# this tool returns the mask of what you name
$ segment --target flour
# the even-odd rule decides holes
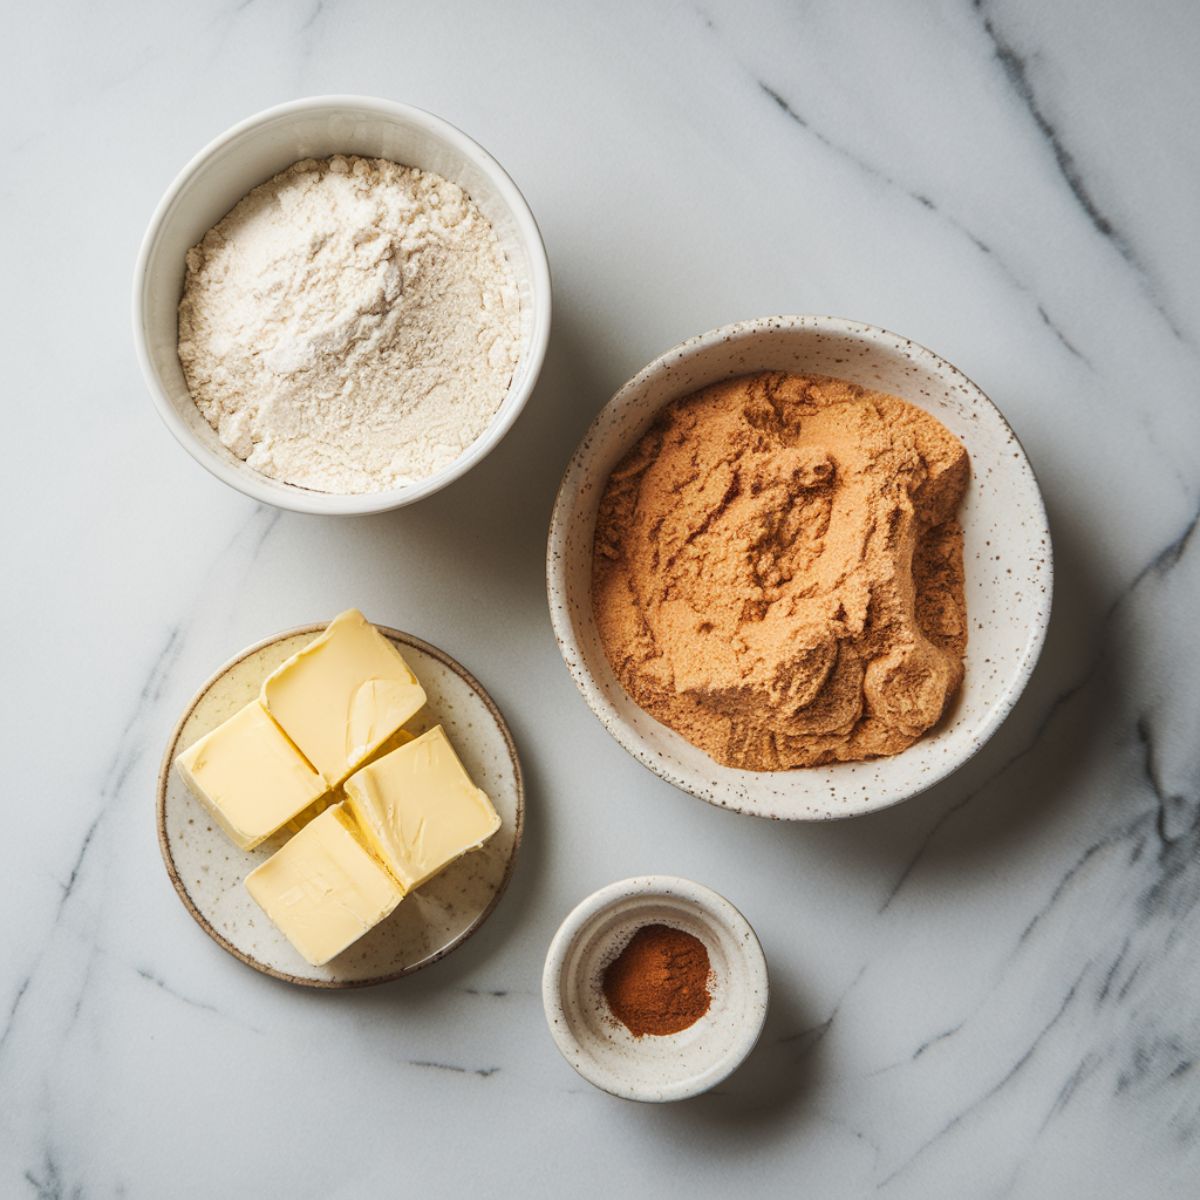
[[[440,176],[381,160],[339,157],[299,162],[251,192],[187,254],[187,276],[179,310],[179,357],[193,400],[230,451],[267,476],[316,490],[343,493],[375,492],[417,481],[452,463],[485,430],[504,399],[519,357],[519,302],[514,277],[490,224],[462,189]]]

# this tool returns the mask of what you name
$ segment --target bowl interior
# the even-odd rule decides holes
[[[735,1069],[753,1046],[765,1016],[766,979],[760,946],[744,921],[727,903],[740,928],[731,928],[725,914],[689,897],[668,891],[619,895],[603,904],[568,932],[551,986],[558,1002],[551,1005],[553,1034],[571,1065],[593,1084],[624,1098],[658,1101],[680,1099],[709,1089]],[[636,1037],[611,1013],[602,991],[603,972],[642,925],[662,923],[691,933],[705,944],[711,964],[709,1011],[690,1027],[674,1035]]]
[[[556,505],[549,546],[548,577],[552,617],[563,656],[586,700],[621,745],[668,781],[710,802],[757,815],[789,819],[821,819],[853,815],[886,806],[929,787],[974,754],[1007,714],[1031,673],[1048,623],[1051,592],[1051,550],[1044,508],[1030,466],[1012,430],[986,396],[960,372],[922,347],[883,331],[830,318],[796,317],[750,322],[696,338],[659,359],[623,388],[596,420],[570,463]],[[937,728],[898,756],[866,762],[783,772],[750,772],[721,766],[635,705],[614,676],[600,642],[590,603],[592,541],[597,510],[608,475],[666,403],[715,381],[763,369],[830,375],[900,396],[932,413],[962,440],[971,457],[972,475],[963,509],[969,637],[965,680],[956,703]]]
[[[280,506],[330,510],[338,499],[268,478],[247,466],[225,447],[191,400],[177,355],[177,310],[185,278],[185,253],[249,191],[300,159],[341,154],[380,157],[435,172],[463,187],[490,221],[513,269],[520,296],[522,353],[506,397],[489,427],[460,459],[430,478],[391,493],[348,498],[347,512],[395,506],[397,495],[427,495],[462,472],[464,463],[482,457],[519,411],[539,369],[548,314],[539,281],[545,273],[539,240],[527,212],[515,212],[514,202],[524,208],[514,186],[484,151],[456,130],[431,115],[390,104],[335,100],[297,104],[250,120],[200,154],[184,172],[156,219],[143,254],[143,271],[134,285],[140,297],[140,331],[149,368],[170,410],[165,414],[176,436],[198,448],[201,462],[234,485],[244,488],[247,475],[254,479],[256,494]],[[382,496],[393,496],[391,503],[372,503]]]

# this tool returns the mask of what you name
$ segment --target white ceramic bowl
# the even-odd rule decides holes
[[[797,820],[836,819],[882,808],[921,792],[959,767],[985,743],[1012,708],[1033,671],[1049,622],[1052,587],[1051,543],[1045,512],[1032,469],[1012,429],[982,391],[951,364],[909,340],[877,328],[829,316],[780,316],[726,326],[686,341],[652,362],[618,392],[593,423],[570,462],[556,500],[548,540],[547,579],[552,624],[562,655],[583,696],[611,735],[643,764],[680,788],[717,805],[760,816]],[[829,375],[897,395],[931,412],[964,442],[971,459],[971,482],[962,508],[969,634],[964,685],[952,709],[936,728],[900,755],[871,761],[782,772],[752,772],[722,766],[642,710],[626,693],[610,668],[599,638],[590,601],[592,544],[597,509],[609,474],[668,402],[722,379],[765,369]]]
[[[570,913],[553,938],[545,963],[542,990],[547,1022],[559,1050],[576,1071],[594,1085],[620,1098],[659,1102],[681,1100],[708,1090],[726,1078],[747,1057],[760,1035],[768,1004],[768,976],[762,949],[750,925],[731,903],[710,889],[676,876],[646,876],[617,882],[589,896]],[[709,1011],[690,1027],[674,1035],[634,1037],[611,1013],[601,989],[603,972],[640,926],[661,923],[693,934],[705,944],[711,964]]]
[[[212,474],[251,497],[282,508],[321,514],[358,514],[394,509],[432,494],[469,470],[492,450],[515,421],[533,389],[544,358],[550,329],[551,285],[544,247],[534,217],[513,181],[483,148],[450,124],[420,109],[379,99],[353,96],[327,96],[298,100],[251,116],[210,143],[181,171],[153,214],[136,265],[133,299],[134,337],[141,365],[157,409],[174,436]],[[300,159],[340,153],[379,157],[438,173],[463,187],[491,222],[513,268],[520,294],[522,353],[507,395],[488,428],[454,463],[420,482],[388,491],[358,495],[320,493],[268,478],[239,460],[219,440],[190,397],[177,355],[177,308],[185,278],[185,253],[252,188]]]

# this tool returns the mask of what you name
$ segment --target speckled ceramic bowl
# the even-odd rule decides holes
[[[763,951],[751,927],[738,910],[718,893],[691,881],[673,876],[645,876],[617,882],[589,896],[568,915],[553,939],[546,958],[542,989],[547,1022],[558,1048],[571,1066],[592,1084],[622,1099],[659,1102],[681,1100],[707,1091],[725,1079],[749,1055],[761,1032],[768,1005],[768,975]],[[705,944],[711,964],[709,1011],[690,1027],[674,1035],[636,1037],[611,1013],[602,991],[602,974],[640,927],[658,922],[692,933]]]
[[[174,756],[255,697],[265,676],[326,627],[322,624],[286,631],[251,647],[220,669],[192,699],[168,741],[159,777],[157,807],[159,843],[170,878],[189,913],[217,944],[248,966],[290,983],[319,988],[361,987],[398,978],[435,962],[462,944],[493,911],[510,878],[522,832],[524,808],[522,776],[513,740],[501,714],[482,687],[460,664],[438,649],[406,633],[377,625],[399,648],[427,691],[427,706],[406,728],[417,734],[441,722],[475,782],[487,792],[501,818],[501,828],[480,850],[467,854],[405,899],[393,914],[325,966],[309,965],[250,897],[244,886],[245,876],[281,846],[290,834],[282,831],[251,852],[242,851],[221,832],[174,768]]]
[[[584,698],[611,735],[643,764],[677,786],[711,803],[755,815],[799,821],[845,817],[880,809],[921,792],[959,767],[988,740],[1014,705],[1031,674],[1044,641],[1051,608],[1052,564],[1049,530],[1039,488],[1015,433],[983,392],[951,364],[910,340],[874,327],[828,316],[783,316],[733,324],[686,341],[652,362],[615,395],[595,420],[569,464],[554,507],[548,542],[547,581],[552,622],[561,653]],[[934,730],[899,755],[871,761],[783,772],[753,772],[721,766],[642,710],[626,693],[612,672],[600,642],[590,603],[592,541],[597,510],[609,474],[668,402],[722,379],[765,369],[829,375],[900,396],[933,414],[964,442],[971,458],[972,476],[963,508],[969,637],[964,684],[950,712]]]

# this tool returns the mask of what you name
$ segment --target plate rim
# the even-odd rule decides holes
[[[274,967],[246,953],[217,931],[194,901],[176,867],[166,826],[166,800],[168,783],[184,725],[209,691],[236,665],[269,646],[291,637],[324,632],[329,621],[304,624],[260,639],[229,659],[202,683],[186,705],[168,737],[157,780],[156,793],[156,824],[159,847],[169,878],[184,907],[203,931],[220,947],[248,967],[260,973],[296,986],[322,990],[347,990],[379,985],[408,976],[436,963],[463,945],[490,917],[510,883],[524,832],[525,794],[523,773],[512,732],[498,706],[476,677],[448,653],[413,634],[373,622],[374,627],[391,640],[406,644],[434,657],[464,680],[483,702],[503,736],[516,779],[516,811],[513,843],[503,875],[489,902],[470,925],[450,943],[419,962],[382,975],[352,980],[309,979]]]

